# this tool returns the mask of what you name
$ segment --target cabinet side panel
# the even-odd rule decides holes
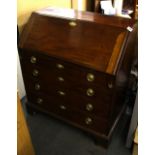
[[[122,110],[122,109],[125,105],[125,101],[126,93],[128,85],[129,77],[131,69],[132,64],[134,60],[135,53],[137,52],[136,47],[135,49],[137,42],[137,26],[136,24],[132,32],[128,32],[128,37],[126,43],[124,47],[124,52],[123,52],[121,57],[120,60],[116,73],[115,94],[114,92],[114,94],[113,101],[111,107],[111,120],[109,123],[109,128],[113,128],[112,127],[116,120],[118,120],[118,117]]]

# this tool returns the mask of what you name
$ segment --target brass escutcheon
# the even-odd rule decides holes
[[[93,89],[89,88],[88,88],[86,92],[87,96],[93,96],[95,93]]]
[[[43,103],[43,99],[39,98],[37,98],[37,102],[38,104],[42,104]]]
[[[34,64],[34,62],[35,64],[37,60],[36,57],[32,56],[31,55],[30,62]]]
[[[90,82],[94,81],[95,77],[92,73],[88,73],[87,76],[87,80]]]
[[[34,68],[32,75],[33,73],[33,76],[37,77],[39,75],[39,71],[35,69]]]
[[[92,111],[93,109],[93,105],[89,103],[89,104],[86,105],[86,110],[88,111]]]
[[[58,81],[63,82],[64,82],[64,78],[62,77],[58,77]]]
[[[91,125],[92,123],[92,119],[89,117],[88,116],[85,120],[85,122],[87,125]]]
[[[66,93],[62,91],[58,91],[58,94],[61,96],[65,96],[66,94]]]
[[[64,69],[64,66],[61,64],[56,64],[57,68],[60,69]]]
[[[59,109],[66,110],[66,106],[62,105],[58,106],[61,108]]]
[[[35,84],[35,90],[40,90],[40,84]]]
[[[75,21],[71,21],[70,20],[69,25],[73,27],[77,26],[77,23]]]

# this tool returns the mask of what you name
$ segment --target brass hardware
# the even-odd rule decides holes
[[[64,66],[61,64],[56,64],[57,68],[60,69],[64,69]]]
[[[61,108],[59,109],[66,110],[66,106],[62,105],[58,106]]]
[[[109,89],[113,88],[113,83],[111,82],[109,83],[108,84],[108,88],[111,88]]]
[[[65,96],[66,94],[66,93],[62,91],[58,91],[58,94],[61,96]]]
[[[40,90],[40,85],[39,84],[35,84],[35,90]]]
[[[90,82],[94,81],[95,77],[92,73],[88,73],[87,76],[87,80]]]
[[[58,81],[63,82],[64,82],[64,78],[62,77],[58,77]]]
[[[92,119],[89,117],[88,116],[85,120],[85,122],[87,125],[91,125],[92,123]]]
[[[88,87],[86,94],[87,92],[87,96],[93,96],[95,93],[93,89],[89,88]]]
[[[38,104],[42,104],[43,103],[43,99],[39,98],[37,98],[37,102]]]
[[[69,25],[73,27],[77,26],[77,23],[75,21],[71,21],[70,20]]]
[[[86,107],[87,112],[88,111],[92,111],[93,109],[93,105],[91,104],[87,104]]]
[[[35,69],[34,68],[32,75],[33,73],[33,76],[37,77],[39,75],[39,71]]]
[[[36,57],[32,56],[30,60],[30,62],[34,64],[34,62],[35,64],[37,60]]]

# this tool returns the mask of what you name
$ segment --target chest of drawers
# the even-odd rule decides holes
[[[110,17],[88,12],[84,12],[69,10],[48,8],[32,13],[32,14],[20,37],[19,50],[22,70],[28,101],[27,107],[41,111],[66,122],[85,131],[106,142],[108,142],[119,119],[124,108],[124,101],[127,84],[134,52],[134,45],[136,38],[137,30],[136,21],[132,20],[115,17]]]

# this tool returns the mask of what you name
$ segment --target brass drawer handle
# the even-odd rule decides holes
[[[64,82],[64,78],[62,77],[58,77],[58,81],[63,82]]]
[[[64,66],[61,64],[56,64],[56,67],[59,69],[64,69]]]
[[[92,111],[94,108],[92,104],[87,104],[86,107],[87,112],[88,111]]]
[[[32,75],[33,73],[33,76],[37,77],[39,75],[39,71],[35,69],[34,68]]]
[[[61,108],[59,109],[66,110],[67,109],[66,106],[62,105],[58,106]]]
[[[111,88],[109,89],[113,88],[113,83],[111,82],[109,83],[108,84],[108,88]]]
[[[30,62],[34,64],[34,62],[35,64],[37,60],[36,57],[32,56],[31,55]]]
[[[93,82],[95,78],[95,77],[92,73],[88,73],[87,75],[87,79],[89,82]]]
[[[70,21],[69,24],[72,28],[73,27],[77,26],[77,23],[74,21]]]
[[[93,89],[89,88],[88,88],[86,92],[87,96],[93,96],[95,93]]]
[[[88,117],[85,119],[85,123],[88,125],[91,125],[93,121],[92,120],[90,117]]]
[[[40,90],[40,84],[35,84],[35,90]]]
[[[42,104],[43,103],[43,99],[41,98],[37,98],[37,102],[38,104]]]
[[[61,96],[65,96],[66,94],[66,93],[62,91],[58,91],[58,94]]]

